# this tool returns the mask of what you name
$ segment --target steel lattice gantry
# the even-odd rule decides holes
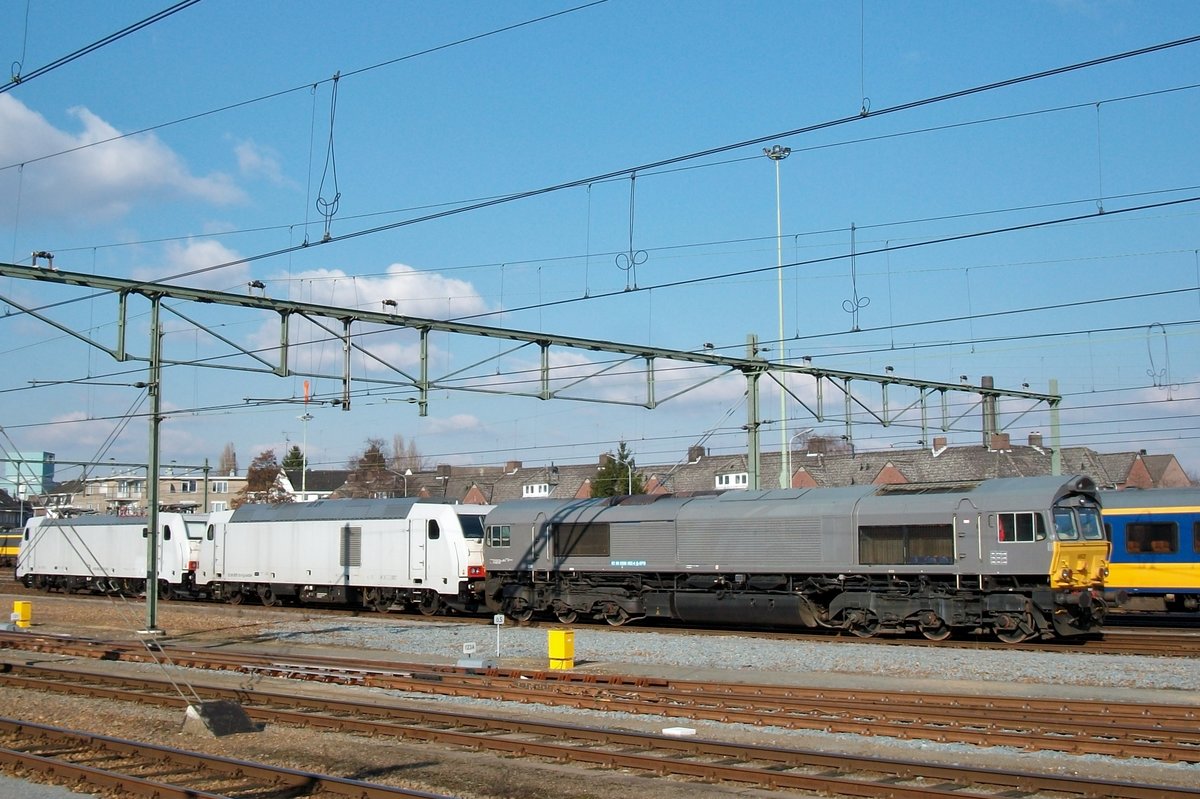
[[[151,371],[151,396],[158,394],[157,370],[164,366],[187,366],[340,381],[340,394],[320,400],[349,410],[354,397],[386,392],[389,399],[416,403],[426,416],[433,391],[455,391],[638,406],[650,409],[736,371],[745,377],[747,406],[748,463],[752,488],[758,485],[759,427],[773,421],[759,419],[760,378],[767,376],[817,421],[844,420],[847,440],[853,440],[855,417],[886,427],[903,415],[920,415],[921,438],[927,441],[932,413],[940,430],[958,429],[967,418],[979,418],[984,442],[993,430],[987,429],[988,407],[1001,398],[1025,401],[1024,415],[1044,403],[1054,412],[1062,398],[1055,394],[950,383],[829,369],[811,365],[770,362],[761,357],[754,337],[750,338],[743,358],[703,351],[675,350],[340,307],[10,264],[0,264],[0,276],[91,289],[94,293],[37,307],[27,307],[7,296],[0,299],[22,313],[10,315],[9,320],[27,315],[110,355],[116,361],[146,361]],[[199,318],[208,307],[258,310],[278,318],[278,346],[255,350],[220,332],[218,326]],[[169,313],[202,331],[228,350],[228,355],[203,360],[171,358],[161,351],[160,313]],[[434,376],[429,342],[434,334],[511,342],[509,348],[481,354],[477,360]],[[108,344],[51,315],[54,309],[93,298],[115,299],[115,338]],[[340,369],[326,371],[298,369],[292,354],[297,345],[291,329],[302,319],[341,347]],[[420,347],[415,374],[371,349],[384,332],[397,329],[414,330]],[[136,298],[149,303],[153,329],[148,355],[132,354],[127,340],[131,322],[130,302]],[[535,348],[538,362],[517,381],[500,383],[481,367]],[[632,369],[642,373],[644,390],[637,397],[585,392],[588,386]],[[616,359],[565,369],[552,363],[552,353],[560,349],[608,354]],[[814,380],[814,394],[802,398],[787,382],[788,375],[804,375]],[[352,375],[352,352],[373,363],[377,373]],[[663,397],[656,394],[656,378],[669,367],[675,387]],[[957,394],[973,400],[955,415],[949,398]],[[905,390],[903,402],[893,407],[890,392]],[[832,391],[836,401],[828,408],[825,395]]]

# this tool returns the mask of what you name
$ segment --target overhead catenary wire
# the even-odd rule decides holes
[[[161,20],[166,18],[199,2],[201,0],[182,0],[176,4],[86,46],[55,60],[24,75],[14,74],[6,84],[0,86],[0,93],[8,92],[17,86],[61,67]]]

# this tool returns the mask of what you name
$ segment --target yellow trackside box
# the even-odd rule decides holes
[[[29,601],[14,601],[12,618],[17,628],[30,628],[31,610],[32,603]]]
[[[574,668],[574,630],[553,629],[548,631],[549,667],[552,670],[560,669],[565,670]]]

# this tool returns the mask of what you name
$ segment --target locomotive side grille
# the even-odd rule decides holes
[[[360,567],[362,563],[362,528],[345,525],[342,530],[342,540],[340,550],[340,567]]]
[[[816,564],[822,560],[821,521],[818,517],[786,520],[764,519],[751,519],[736,525],[724,521],[695,520],[680,528],[678,537],[679,559],[684,563],[744,564],[744,568],[771,568],[782,562]]]

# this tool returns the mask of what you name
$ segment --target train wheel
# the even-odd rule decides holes
[[[920,627],[921,634],[930,641],[941,641],[945,640],[951,636],[953,630],[947,625],[942,623],[935,626],[924,625]]]
[[[36,577],[32,574],[26,574],[22,579],[22,583],[26,589],[30,589],[34,588],[36,581]]]
[[[391,598],[384,598],[383,592],[377,589],[371,589],[366,592],[365,599],[366,606],[375,611],[381,613],[387,613],[393,604]]]
[[[161,600],[170,600],[174,595],[168,582],[164,580],[165,581],[159,581],[158,588],[158,598]]]
[[[856,609],[847,613],[845,619],[846,629],[858,637],[867,638],[873,637],[878,634],[879,626],[878,618],[873,612],[862,609]]]
[[[604,620],[611,626],[621,626],[627,622],[629,618],[628,613],[622,608],[616,607],[612,609],[606,609],[603,615]]]
[[[421,614],[428,616],[436,614],[441,607],[441,598],[436,592],[430,591],[425,591],[421,596],[418,607]]]
[[[577,611],[570,609],[557,611],[555,614],[558,621],[563,624],[573,624],[577,619],[578,615]]]
[[[280,605],[281,601],[272,591],[269,587],[259,589],[258,594],[263,605],[267,607],[272,607]]]
[[[509,610],[508,615],[514,620],[518,622],[528,622],[533,616],[534,611],[532,607],[526,606],[522,606],[522,607]]]
[[[993,626],[993,630],[1000,641],[1011,644],[1017,644],[1028,640],[1034,633],[1032,622],[1027,614],[1016,615],[1002,614],[997,616]]]
[[[245,600],[244,594],[240,591],[235,591],[227,595],[226,600],[228,604],[235,605],[241,605]]]

